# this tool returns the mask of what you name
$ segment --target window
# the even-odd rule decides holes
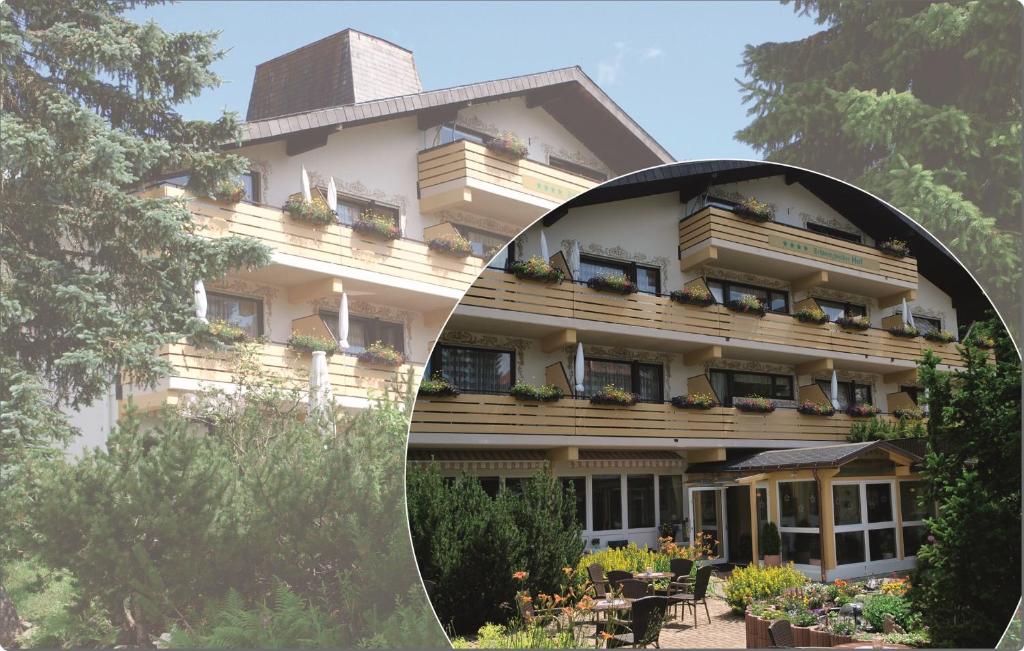
[[[874,562],[896,558],[898,554],[893,498],[893,482],[838,482],[833,484],[832,495],[833,499],[837,564],[844,565]]]
[[[586,516],[586,479],[583,477],[562,477],[560,479],[565,491],[568,492],[569,488],[573,488],[575,504],[575,514],[577,522],[583,529],[587,529]]]
[[[756,298],[766,305],[767,309],[772,312],[785,314],[789,312],[788,292],[785,291],[715,279],[706,279],[707,286],[717,302],[723,304],[738,300],[746,296],[750,296]]]
[[[919,403],[919,393],[921,392],[921,388],[917,386],[911,385],[900,385],[899,388],[900,391],[906,393],[915,403]]]
[[[510,351],[492,350],[443,345],[438,345],[431,356],[431,373],[439,372],[462,391],[470,393],[508,393],[515,382],[514,373],[514,353]]]
[[[597,170],[560,158],[553,156],[549,156],[548,164],[552,167],[568,172],[575,175],[599,182],[605,182],[608,178],[606,174]]]
[[[456,225],[457,229],[462,236],[470,242],[473,255],[481,257],[489,258],[500,250],[506,247],[509,241],[508,237],[460,225]]]
[[[641,401],[663,403],[663,369],[661,364],[595,359],[585,359],[586,368],[584,379],[585,389],[588,395],[593,395],[609,384],[638,394]]]
[[[244,193],[245,200],[255,203],[259,203],[262,199],[261,190],[261,177],[259,173],[255,172],[248,172],[241,175],[241,180],[244,187]]]
[[[737,397],[750,397],[757,396],[781,400],[793,400],[793,376],[728,370],[711,369],[710,374],[711,384],[717,396],[724,406],[732,406],[733,399]]]
[[[504,489],[515,495],[522,495],[526,478],[520,477],[506,477],[504,480]]]
[[[365,210],[371,210],[375,213],[388,217],[394,225],[399,225],[399,210],[394,207],[339,194],[338,197],[336,213],[341,224],[351,226]]]
[[[623,275],[636,283],[639,291],[651,294],[660,294],[660,268],[623,261],[612,260],[585,255],[580,256],[580,274],[579,281],[585,283],[591,278],[603,275]]]
[[[622,529],[621,479],[619,475],[594,475],[592,479],[592,499],[593,531],[599,531]]]
[[[812,232],[821,234],[846,241],[857,243],[862,243],[863,239],[861,235],[856,233],[834,228],[820,224],[809,222],[806,225],[808,230]]]
[[[682,475],[661,475],[658,477],[659,487],[659,523],[664,524],[681,524],[684,518],[683,507],[683,488]]]
[[[812,565],[821,563],[819,507],[816,481],[784,481],[778,483],[780,520],[779,527],[781,542],[781,555],[784,562],[792,561],[797,564]]]
[[[483,144],[487,138],[483,133],[464,127],[458,125],[454,123],[440,125],[439,134],[440,145],[446,144],[460,140],[465,140]]]
[[[512,262],[515,260],[515,242],[513,241],[498,251],[488,263],[488,268],[497,269],[504,271],[508,271]]]
[[[864,384],[852,382],[838,382],[838,393],[839,409],[845,409],[854,404],[873,404],[872,397],[872,386],[868,384]],[[831,380],[817,379],[815,382],[827,396],[831,394]]]
[[[937,318],[913,315],[913,321],[918,330],[921,334],[936,333],[942,330],[941,319]]]
[[[923,503],[922,495],[923,489],[923,482],[917,480],[899,481],[903,537],[904,557],[916,556],[920,547],[925,541],[927,533],[923,520],[932,515],[932,510],[928,505]]]
[[[815,301],[821,309],[827,314],[830,321],[834,321],[840,317],[867,316],[867,311],[865,306],[856,304],[833,301],[815,298]]]
[[[262,300],[209,292],[207,296],[208,305],[207,316],[210,321],[223,321],[240,328],[244,330],[247,337],[254,338],[263,335],[263,307]]]
[[[496,497],[500,489],[500,478],[496,476],[492,476],[490,477],[478,477],[478,480],[485,493],[492,498]]]
[[[349,320],[349,335],[348,339],[350,346],[348,353],[361,353],[370,345],[378,341],[393,347],[398,351],[404,353],[404,328],[403,324],[387,322],[369,317],[350,315]],[[338,341],[338,312],[321,312],[321,317],[333,337]]]
[[[632,529],[641,528],[653,528],[655,524],[654,475],[627,475],[628,528]]]

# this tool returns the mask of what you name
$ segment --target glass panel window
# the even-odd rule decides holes
[[[915,314],[913,318],[914,323],[918,330],[921,334],[934,333],[940,332],[942,328],[940,319],[936,318],[920,316]]]
[[[493,477],[479,477],[478,479],[481,486],[487,495],[491,497],[496,497],[500,489],[500,478],[495,476]]]
[[[511,263],[515,258],[513,251],[515,244],[513,242],[497,251],[488,263],[488,268],[496,269],[504,271],[508,270]]]
[[[681,524],[684,516],[683,509],[682,475],[660,475],[658,479],[659,483],[659,519],[662,524]]]
[[[788,292],[780,290],[714,279],[706,279],[706,284],[718,303],[725,303],[740,300],[744,297],[753,297],[765,304],[770,311],[778,313],[788,313]]]
[[[244,194],[245,200],[255,203],[261,202],[261,192],[260,175],[255,172],[248,172],[241,175],[241,180],[244,187]]]
[[[872,403],[872,389],[871,385],[848,382],[838,382],[838,393],[839,407],[842,411],[854,403]],[[831,391],[831,379],[817,379],[816,383],[826,395],[830,395]]]
[[[893,513],[891,497],[891,488],[890,484],[884,483],[870,483],[865,485],[867,509],[867,521],[871,523],[888,522],[893,521]]]
[[[611,384],[628,391],[632,391],[632,381],[631,364],[626,362],[591,359],[585,359],[586,371],[584,377],[584,382],[587,393],[592,396],[606,386]]]
[[[854,484],[835,484],[833,490],[834,524],[839,525],[861,524],[862,520],[859,485]]]
[[[514,366],[513,353],[509,351],[491,350],[441,345],[436,349],[432,359],[432,370],[440,373],[464,392],[473,393],[507,393],[514,383]]]
[[[211,321],[223,321],[240,328],[245,331],[247,337],[254,338],[263,335],[262,312],[262,300],[208,292],[207,297],[208,306],[207,311],[207,318]]]
[[[604,275],[621,275],[630,276],[629,271],[630,267],[629,263],[601,259],[583,255],[580,260],[580,281],[585,283],[592,278]]]
[[[639,396],[641,401],[661,403],[663,400],[663,370],[661,364],[637,364],[637,381],[634,390]]]
[[[336,212],[339,222],[342,224],[351,226],[359,217],[365,211],[369,210],[376,214],[388,217],[394,225],[399,225],[399,212],[397,208],[376,204],[370,201],[363,201],[350,197],[339,195],[337,205]]]
[[[490,258],[498,252],[506,247],[509,241],[508,237],[464,226],[458,225],[456,227],[462,236],[470,242],[471,248],[473,255],[481,257]]]
[[[725,406],[731,406],[733,398],[758,396],[782,400],[793,400],[793,381],[791,376],[712,369],[710,375],[712,386],[717,396]]]
[[[820,564],[821,555],[819,533],[780,532],[782,562],[793,562],[797,564]]]
[[[622,529],[621,481],[619,475],[592,476],[592,499],[593,531],[599,531]]]
[[[575,516],[577,521],[582,528],[586,529],[586,479],[582,477],[563,477],[561,480],[563,487],[567,493],[571,486],[574,494],[575,506]]]
[[[896,532],[895,528],[886,528],[884,529],[872,529],[868,531],[870,558],[871,561],[885,560],[896,558]]]
[[[867,316],[866,306],[862,305],[827,300],[815,298],[815,301],[818,305],[828,316],[830,321],[834,321],[840,317],[849,316]]]
[[[904,556],[907,557],[916,556],[920,548],[926,541],[927,531],[923,525],[911,525],[903,527],[903,534]]]
[[[516,495],[521,495],[523,492],[523,487],[526,479],[521,477],[508,477],[504,479],[504,489]]]
[[[660,294],[660,268],[650,267],[637,265],[636,270],[636,280],[638,291],[651,294]]]
[[[923,482],[919,481],[899,481],[902,521],[920,521],[929,516],[929,510],[921,503],[921,499],[923,488]]]
[[[857,563],[863,563],[866,561],[865,552],[864,535],[863,531],[853,531],[836,533],[836,560],[838,565]]]
[[[863,239],[862,236],[856,233],[827,226],[811,222],[808,222],[806,226],[809,231],[829,236],[834,238],[856,243],[862,243]]]
[[[632,529],[639,528],[649,528],[655,526],[654,475],[628,475],[627,482],[628,527]]]
[[[815,528],[819,526],[819,519],[816,481],[797,481],[795,482],[779,482],[779,487],[781,512],[780,527],[800,527]]]
[[[482,144],[486,138],[481,133],[460,126],[455,123],[442,125],[440,128],[439,135],[440,145],[446,144],[460,140],[466,140]]]
[[[404,325],[383,321],[364,316],[350,315],[349,320],[349,352],[355,354],[362,352],[370,345],[378,341],[394,348],[398,351],[404,353]],[[333,337],[338,341],[338,314],[334,312],[321,312],[321,318]]]
[[[549,156],[548,164],[552,167],[568,172],[575,175],[599,182],[604,182],[608,178],[606,174],[597,170],[560,158],[553,156]]]

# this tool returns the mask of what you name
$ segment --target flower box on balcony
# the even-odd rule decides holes
[[[956,339],[953,334],[944,330],[939,331],[930,331],[923,334],[923,337],[927,340],[938,343],[947,344],[954,342]]]
[[[307,201],[300,197],[294,197],[288,199],[283,208],[293,219],[310,223],[316,225],[328,225],[336,222],[336,214],[324,203],[319,200]]]
[[[623,294],[631,294],[637,292],[637,286],[629,278],[624,275],[618,274],[602,274],[588,279],[587,286],[598,291],[605,291]]]
[[[872,417],[880,413],[880,409],[869,403],[857,403],[846,408],[847,415],[860,418]]]
[[[247,340],[247,334],[242,328],[221,320],[216,320],[198,326],[191,337],[193,344],[200,347],[220,348]]]
[[[632,406],[636,404],[639,398],[637,394],[625,390],[612,385],[607,385],[601,390],[594,394],[590,399],[591,403],[597,405]]]
[[[213,193],[213,198],[224,203],[233,204],[240,202],[245,198],[245,186],[240,180],[234,179],[224,179],[215,186]]]
[[[924,414],[922,410],[918,408],[913,408],[901,407],[893,410],[893,415],[900,420],[906,419],[911,420],[920,420],[924,418]]]
[[[889,333],[898,337],[909,338],[913,338],[917,337],[919,333],[915,326],[905,323],[901,323],[888,328]]]
[[[760,300],[753,296],[745,295],[739,299],[731,300],[725,304],[731,310],[743,314],[754,315],[762,318],[767,312],[767,306]]]
[[[733,405],[737,410],[750,413],[770,413],[775,411],[776,407],[776,403],[770,399],[757,396],[749,397],[734,398]]]
[[[333,355],[337,348],[337,343],[335,340],[311,335],[299,334],[293,334],[289,339],[287,343],[288,347],[296,351],[304,353],[311,353],[317,351],[323,351],[329,356]]]
[[[511,395],[520,400],[529,401],[552,402],[559,400],[564,396],[563,391],[558,387],[554,385],[546,385],[536,386],[521,382],[517,382],[510,391]]]
[[[829,319],[827,314],[823,310],[815,308],[803,308],[794,313],[794,317],[800,322],[821,325],[828,323]]]
[[[710,394],[704,393],[695,393],[686,395],[676,396],[671,399],[671,404],[675,407],[683,409],[710,409],[718,405],[715,397]]]
[[[420,384],[418,390],[418,394],[422,396],[441,397],[457,397],[460,393],[457,387],[442,376],[439,372],[435,372],[433,376],[429,379],[424,379]]]
[[[518,159],[525,158],[528,154],[528,147],[525,142],[513,133],[508,131],[503,131],[485,141],[485,146],[513,158]]]
[[[831,405],[819,403],[811,401],[803,401],[797,408],[798,412],[805,415],[824,416],[832,416],[835,414],[835,410]]]
[[[428,247],[432,250],[452,257],[465,258],[472,254],[472,243],[464,237],[458,236],[453,237],[435,238],[428,241]]]
[[[761,222],[766,222],[774,219],[775,211],[774,207],[767,203],[760,201],[756,198],[750,197],[736,204],[733,209],[734,213],[751,220]]]
[[[366,349],[358,354],[359,361],[365,363],[379,366],[392,367],[398,367],[406,361],[404,355],[391,346],[379,341],[376,341],[368,346]]]
[[[515,261],[511,263],[510,270],[519,280],[529,280],[551,284],[556,283],[560,283],[564,278],[563,272],[538,256],[534,256],[526,261]]]
[[[843,316],[836,319],[834,323],[845,329],[862,331],[867,330],[870,326],[870,321],[866,316],[860,315],[855,315],[853,316]]]
[[[398,225],[394,221],[393,217],[367,210],[361,213],[354,221],[352,225],[353,230],[372,237],[385,240],[395,240],[401,238],[401,231]]]
[[[715,300],[712,294],[704,287],[698,285],[672,291],[670,295],[671,300],[678,303],[705,307],[714,304]]]
[[[895,257],[907,257],[911,253],[907,243],[901,240],[893,238],[891,238],[878,243],[877,246],[878,250],[888,255]]]

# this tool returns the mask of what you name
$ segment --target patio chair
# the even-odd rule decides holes
[[[518,609],[524,628],[535,625],[548,629],[554,628],[556,632],[561,630],[561,623],[559,616],[564,609],[552,607],[554,608],[539,609],[534,606],[532,602],[527,602],[517,599]]]
[[[697,570],[695,581],[692,585],[692,593],[686,594],[684,593],[673,595],[673,599],[678,599],[678,604],[685,608],[689,606],[693,615],[695,628],[698,624],[696,610],[697,603],[703,604],[709,625],[711,620],[706,598],[707,591],[713,568],[711,565],[705,565]]]
[[[669,597],[669,605],[678,613],[679,607],[683,602],[682,596],[692,594],[694,585],[694,579],[690,574],[693,564],[693,560],[677,558],[670,561],[670,570],[673,576],[667,587],[655,590],[655,593]]]
[[[624,598],[633,600],[642,598],[648,596],[647,584],[641,580],[629,578],[631,579],[621,579],[618,583]]]
[[[624,580],[634,578],[631,572],[619,570],[611,570],[607,572],[607,580],[610,588],[617,588],[619,583]]]
[[[769,625],[769,634],[773,647],[778,648],[794,648],[794,640],[790,622],[786,620],[778,620]]]
[[[604,570],[603,566],[598,563],[594,563],[588,566],[588,574],[592,585],[593,585],[596,599],[601,599],[605,598],[606,594]]]
[[[659,640],[661,630],[666,618],[666,613],[668,606],[668,598],[663,596],[646,596],[632,602],[631,615],[632,619],[628,622],[613,619],[609,621],[609,632],[619,631],[607,639],[607,648],[631,647],[636,648],[646,647],[650,645],[660,649]]]

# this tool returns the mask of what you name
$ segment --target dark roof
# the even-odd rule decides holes
[[[920,462],[921,457],[884,441],[871,441],[810,448],[799,448],[762,452],[737,460],[696,463],[688,465],[687,473],[727,472],[734,473],[752,473],[768,471],[825,468],[835,468],[855,459],[872,450],[881,449],[904,456],[912,463]]]
[[[705,190],[709,185],[729,183],[773,176],[784,175],[788,183],[798,183],[869,235],[878,240],[894,237],[907,241],[917,260],[920,273],[953,298],[961,324],[979,319],[992,307],[980,286],[963,264],[937,239],[915,221],[884,201],[848,183],[801,168],[777,163],[739,160],[715,160],[671,164],[630,173],[588,190],[548,213],[543,219],[545,225],[552,225],[573,208],[678,191],[682,200],[689,200]]]
[[[242,144],[253,144],[278,139],[312,130],[336,130],[406,116],[433,113],[444,115],[472,103],[524,96],[532,106],[541,106],[568,131],[577,138],[613,170],[620,173],[674,161],[673,157],[626,113],[578,67],[574,66],[544,72],[314,110],[244,123],[242,127]]]

